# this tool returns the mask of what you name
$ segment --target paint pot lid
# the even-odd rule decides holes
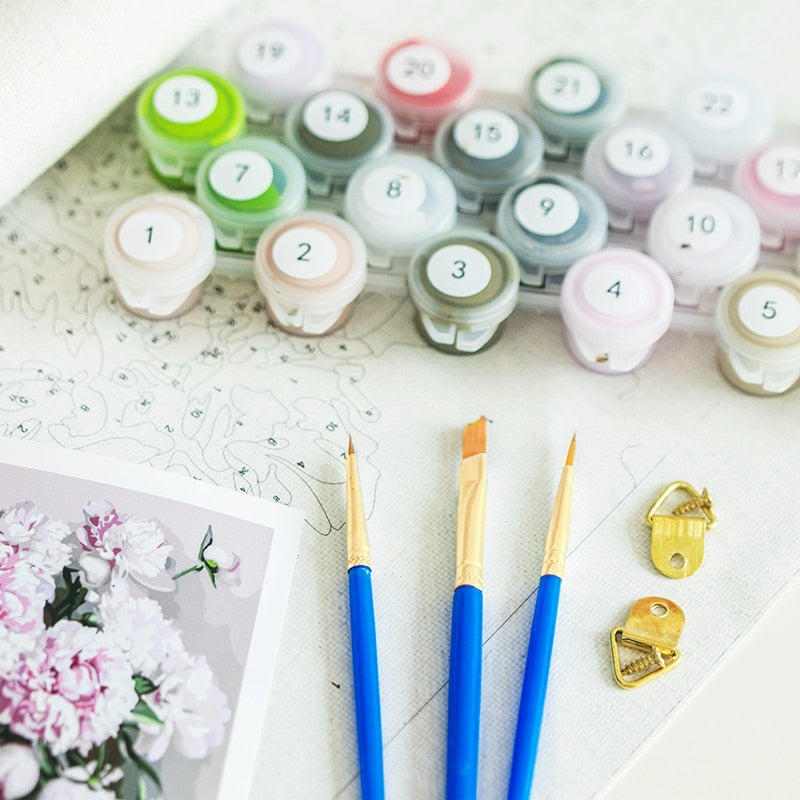
[[[450,230],[456,222],[456,192],[452,181],[442,168],[421,156],[413,154],[397,152],[371,164],[358,168],[348,183],[345,198],[345,216],[361,233],[368,245],[391,247],[399,254],[411,254],[421,242],[434,235]]]
[[[285,109],[304,95],[328,85],[333,76],[333,60],[331,50],[327,43],[314,32],[292,21],[276,19],[263,22],[242,32],[235,45],[232,66],[233,80],[240,87],[249,109],[258,117],[275,110]]]
[[[564,55],[550,60],[536,67],[528,79],[522,95],[527,109],[542,130],[549,136],[575,144],[584,144],[599,132],[619,122],[625,112],[626,104],[623,82],[616,74],[598,63],[582,58]]]
[[[564,270],[580,258],[604,247],[607,239],[608,213],[604,202],[597,192],[583,180],[566,174],[544,173],[537,178],[514,186],[503,195],[497,212],[497,233],[519,257],[524,276],[524,264],[555,270]]]
[[[256,247],[254,272],[257,284],[266,297],[286,308],[300,307],[310,313],[329,313],[345,307],[356,298],[365,285],[367,274],[366,248],[360,234],[352,225],[333,214],[308,211],[277,222],[264,231]]]
[[[517,303],[520,277],[517,259],[507,245],[497,238],[484,232],[465,228],[454,230],[431,239],[415,252],[409,269],[408,282],[410,298],[419,312],[434,319],[470,329],[493,329],[510,315]]]
[[[674,289],[668,274],[655,260],[636,250],[614,247],[605,249],[580,259],[567,271],[561,291],[559,305],[562,317],[568,329],[584,341],[602,343],[602,349],[610,351],[646,348],[657,341],[666,331],[672,319],[674,300]]]

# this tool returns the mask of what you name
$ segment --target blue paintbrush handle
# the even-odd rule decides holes
[[[556,622],[561,583],[561,579],[558,575],[545,574],[540,579],[531,630],[519,709],[508,794],[508,800],[529,800],[533,778],[537,750],[543,715]]]
[[[364,800],[384,800],[383,752],[375,623],[370,567],[356,566],[349,569],[350,617],[354,686],[361,789]]]
[[[472,585],[462,585],[454,589],[449,680],[446,787],[446,800],[469,800],[476,797],[478,760],[481,683],[483,592]]]

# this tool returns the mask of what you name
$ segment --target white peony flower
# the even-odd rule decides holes
[[[78,783],[64,777],[60,777],[46,784],[37,796],[37,800],[117,800],[116,794],[103,788],[91,788],[85,783]]]
[[[0,745],[0,796],[5,800],[17,800],[24,797],[32,791],[38,783],[40,771],[38,762],[31,748],[26,745],[14,743]]]

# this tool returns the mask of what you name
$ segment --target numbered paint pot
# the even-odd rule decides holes
[[[235,45],[232,66],[232,79],[242,92],[250,119],[260,122],[270,121],[274,115],[285,111],[304,96],[328,85],[332,80],[333,64],[330,48],[313,32],[293,22],[282,20],[270,20],[249,29],[242,33]]]
[[[310,191],[318,195],[329,195],[334,188],[344,186],[356,169],[389,154],[394,145],[394,124],[390,112],[381,102],[356,92],[337,88],[316,93],[291,108],[287,117],[285,135],[288,144],[298,156],[305,167]]]
[[[761,225],[763,246],[772,249],[779,249],[800,239],[800,142],[771,144],[740,164],[734,178],[734,191],[741,196],[754,211]]]
[[[395,118],[396,136],[401,141],[415,141],[424,135],[432,133],[447,116],[467,107],[475,97],[476,85],[472,68],[466,59],[456,51],[444,45],[414,38],[404,41],[389,49],[381,59],[378,70],[377,94],[389,107]]]
[[[611,227],[620,230],[632,230],[635,221],[646,222],[659,204],[668,197],[687,188],[693,180],[693,159],[687,144],[668,128],[648,123],[629,122],[598,134],[589,144],[585,152],[583,166],[583,178],[596,189],[606,202]]]
[[[674,298],[673,285],[665,270],[651,258],[638,251],[622,248],[608,248],[577,261],[566,273],[560,296],[560,312],[566,328],[569,348],[579,363],[592,370],[609,374],[630,372],[641,365],[650,354],[653,346],[667,330],[672,319]]]
[[[196,304],[202,295],[203,285],[215,262],[214,231],[211,221],[197,205],[179,194],[156,193],[132,199],[115,210],[107,222],[104,238],[104,257],[119,300],[131,313],[150,318],[167,318],[180,315]]]
[[[603,200],[593,188],[580,179],[568,175],[545,173],[539,177],[513,187],[505,193],[499,205],[496,224],[498,236],[506,242],[519,260],[522,284],[542,287],[546,281],[558,281],[573,263],[588,254],[596,252],[606,245],[608,230],[608,214]]]
[[[657,207],[648,227],[647,251],[669,274],[674,284],[676,301],[680,305],[696,307],[704,311],[714,311],[720,288],[754,269],[760,256],[760,230],[758,221],[752,209],[739,197],[723,189],[705,186],[690,188],[669,198]]]
[[[367,275],[366,251],[362,238],[352,226],[335,215],[320,212],[306,212],[275,223],[262,234],[256,248],[254,273],[257,284],[266,299],[269,316],[276,326],[290,333],[307,336],[320,335],[334,331],[349,319],[355,300],[364,287]]]
[[[287,147],[271,139],[253,136],[243,137],[209,152],[199,166],[196,190],[197,202],[208,214],[214,224],[218,246],[227,249],[253,251],[260,235],[271,223],[283,217],[297,213],[304,208],[306,200],[306,182],[304,169],[296,155]]]
[[[775,114],[772,101],[760,85],[746,76],[722,70],[706,70],[684,82],[675,94],[669,112],[670,124],[688,144],[694,156],[695,170],[698,175],[711,176],[724,172],[770,140],[774,128]]]
[[[420,156],[407,153],[395,153],[385,158],[357,170],[349,181],[345,195],[345,216],[359,231],[366,242],[369,262],[374,267],[385,267],[408,262],[414,251],[429,238],[448,231],[454,226],[457,216],[456,190],[451,180],[439,166]]]
[[[200,69],[181,69],[164,74],[146,86],[139,96],[137,104],[137,127],[139,138],[156,176],[166,184],[178,187],[191,187],[195,183],[197,167],[207,152],[243,134],[245,123],[245,111],[244,102],[239,92],[229,81],[209,71]]]
[[[478,106],[449,117],[438,129],[434,143],[434,157],[452,179],[457,190],[460,210],[471,213],[480,213],[483,204],[497,202],[505,190],[518,181],[535,177],[542,168],[544,152],[543,138],[535,124],[527,117],[516,110],[484,106]]]
[[[438,349],[454,353],[474,353],[485,348],[497,338],[503,323],[516,306],[519,293],[519,270],[516,258],[509,248],[497,238],[483,232],[462,230],[435,237],[415,253],[410,266],[408,278],[409,296],[416,309],[418,326],[426,340]]]
[[[715,327],[719,351],[719,362],[723,373],[734,386],[752,394],[765,396],[780,394],[800,384],[800,277],[791,273],[775,270],[758,270],[739,279],[725,288],[719,298],[715,318]]]
[[[624,114],[626,105],[623,84],[617,75],[599,64],[579,58],[563,56],[548,61],[534,68],[522,93],[525,106],[544,134],[548,156],[555,158],[567,158],[571,149],[581,150],[596,134],[618,123]]]

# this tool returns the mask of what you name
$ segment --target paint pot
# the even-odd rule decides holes
[[[516,257],[504,243],[487,233],[464,229],[438,236],[428,242],[413,255],[408,276],[409,297],[416,309],[419,329],[426,340],[437,349],[452,353],[476,353],[496,340],[503,323],[516,306],[519,293],[519,270]]]
[[[480,213],[484,203],[495,203],[510,186],[522,180],[535,177],[540,171],[543,163],[544,147],[542,135],[532,120],[517,110],[490,106],[477,106],[451,116],[438,128],[434,143],[434,159],[448,173],[457,189],[459,209],[469,213]]]
[[[498,236],[506,242],[519,260],[522,284],[542,287],[547,282],[560,281],[568,268],[577,260],[604,247],[607,240],[608,216],[605,204],[597,192],[582,180],[569,175],[546,173],[533,180],[518,184],[505,193],[498,208],[496,227]]]
[[[390,112],[381,102],[354,91],[336,88],[315,93],[293,106],[287,116],[285,132],[287,143],[298,156],[305,167],[310,191],[317,195],[329,195],[335,187],[343,187],[356,169],[389,154],[394,144],[394,123]]]
[[[748,393],[764,396],[780,394],[800,384],[800,277],[792,273],[775,270],[758,270],[740,278],[725,288],[720,295],[715,316],[715,326],[720,367],[724,375],[734,386]]]
[[[311,336],[327,334],[342,326],[350,317],[357,297],[363,288],[367,277],[366,250],[362,239],[353,226],[334,215],[322,212],[304,212],[291,218],[274,223],[262,235],[256,247],[254,273],[257,284],[266,299],[268,315],[277,327],[292,334]]]
[[[378,69],[377,94],[387,105],[395,117],[396,136],[398,140],[412,142],[435,131],[439,124],[449,115],[467,107],[475,97],[476,87],[473,69],[467,60],[455,50],[443,44],[413,37],[395,45],[382,56]]]
[[[203,285],[215,262],[214,233],[212,223],[202,209],[180,194],[154,193],[131,200],[116,209],[108,219],[104,237],[104,257],[119,300],[126,308],[137,315],[157,319],[178,316],[196,304],[202,295]]]
[[[651,258],[638,251],[622,248],[608,248],[577,261],[566,273],[560,296],[559,307],[567,332],[567,342],[572,353],[579,363],[594,371],[610,374],[630,372],[642,364],[649,356],[653,346],[668,329],[672,317],[674,297],[673,286],[665,270]]]
[[[407,264],[415,250],[427,239],[450,230],[455,225],[457,214],[456,190],[451,180],[439,166],[418,155],[398,152],[358,169],[349,181],[345,195],[345,216],[360,232],[366,243],[370,266],[386,268],[398,264]]]
[[[762,229],[762,246],[771,249],[780,249],[800,239],[800,142],[776,142],[762,149],[740,164],[734,176],[733,188],[755,212]]]
[[[562,56],[547,61],[533,69],[523,90],[523,101],[526,108],[544,134],[548,157],[566,159],[572,149],[579,151],[598,133],[618,123],[624,114],[626,105],[623,83],[615,73],[595,62],[568,56]]]
[[[211,151],[205,156],[198,169],[196,192],[197,202],[208,214],[214,224],[218,246],[227,249],[253,251],[260,235],[270,224],[278,219],[295,214],[304,208],[306,200],[306,182],[304,169],[296,155],[287,147],[271,139],[248,135]]]
[[[288,20],[269,20],[242,32],[235,46],[232,63],[232,80],[239,88],[245,100],[248,117],[256,122],[269,122],[275,115],[285,111],[307,94],[323,88],[331,82],[333,71],[333,60],[329,47],[311,30]]]
[[[670,106],[669,119],[671,125],[687,143],[693,152],[696,174],[710,177],[727,172],[737,163],[765,144],[771,138],[775,121],[775,113],[771,99],[757,82],[747,76],[725,70],[705,70],[684,82],[678,89]]]
[[[705,186],[694,186],[667,199],[658,206],[650,221],[647,237],[647,252],[669,273],[675,288],[675,297],[678,304],[712,312],[716,305],[720,288],[754,269],[760,256],[760,230],[758,221],[752,209],[739,197],[723,189]]]
[[[195,183],[197,167],[208,151],[241,135],[245,127],[245,113],[244,102],[238,91],[229,81],[210,71],[201,69],[178,69],[162,75],[147,85],[139,95],[136,114],[138,135],[154,173],[165,184],[176,187],[191,187]]]
[[[692,155],[686,143],[668,128],[655,124],[631,121],[607,130],[597,135],[589,144],[584,154],[583,177],[604,199],[608,208],[610,227],[620,230],[632,230],[635,221],[646,222],[659,204],[668,197],[687,188],[692,183],[694,167]]]

